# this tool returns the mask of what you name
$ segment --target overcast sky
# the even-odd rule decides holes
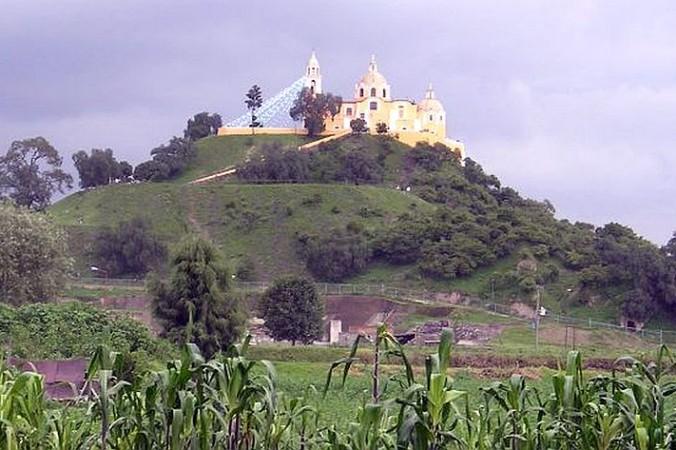
[[[526,196],[553,201],[559,217],[601,224],[616,220],[661,245],[676,228],[676,69],[676,1],[652,1],[436,1],[356,0],[352,1],[98,0],[0,0],[0,148],[3,152],[13,140],[43,134],[69,159],[76,150],[111,147],[120,158],[136,163],[148,158],[149,150],[175,134],[181,134],[188,116],[203,110],[218,112],[227,120],[243,113],[243,94],[253,82],[261,85],[265,94],[273,94],[301,76],[309,54],[315,48],[322,68],[325,90],[350,97],[373,52],[396,97],[421,98],[427,83],[431,81],[448,114],[448,135],[466,142],[468,155]]]

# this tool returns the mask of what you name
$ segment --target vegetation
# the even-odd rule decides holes
[[[43,137],[36,137],[13,142],[5,155],[0,157],[0,199],[8,198],[18,205],[38,210],[44,210],[51,202],[52,196],[57,193],[65,193],[67,189],[72,188],[72,177],[61,169],[63,159],[54,147]]]
[[[353,133],[359,134],[360,133],[364,133],[368,132],[368,128],[365,120],[361,118],[356,118],[350,121],[350,127]]]
[[[325,121],[330,117],[334,117],[340,110],[342,102],[342,98],[329,93],[315,93],[307,88],[303,88],[294,103],[289,112],[292,119],[297,121],[302,119],[309,136],[313,137],[325,130]]]
[[[110,184],[116,180],[124,182],[129,181],[132,175],[133,170],[131,165],[126,161],[118,162],[115,158],[111,149],[92,149],[90,155],[84,151],[80,151],[74,154],[72,158],[79,175],[81,188],[87,188]]]
[[[588,378],[583,371],[580,353],[571,351],[564,368],[551,376],[548,389],[539,389],[520,375],[481,386],[476,394],[457,388],[462,384],[447,374],[450,357],[450,334],[445,333],[436,353],[429,355],[423,373],[416,373],[408,363],[407,357],[392,335],[381,328],[373,351],[382,357],[403,361],[401,370],[384,369],[372,364],[370,398],[344,412],[352,417],[345,427],[335,421],[322,425],[319,420],[321,405],[312,403],[312,391],[298,397],[280,391],[277,373],[270,364],[246,360],[247,342],[206,362],[194,346],[187,346],[180,359],[167,363],[165,368],[127,381],[120,380],[121,355],[100,348],[87,371],[88,386],[98,385],[97,394],[83,401],[83,409],[48,409],[40,376],[29,372],[20,374],[8,368],[0,368],[0,409],[3,413],[0,443],[10,450],[40,448],[189,449],[272,449],[291,448],[320,449],[450,449],[523,448],[580,449],[667,449],[673,443],[674,411],[667,406],[674,391],[668,375],[675,365],[672,354],[662,347],[651,365],[629,357],[619,359],[614,372]],[[348,383],[352,362],[350,357],[333,364],[332,369],[344,365],[343,384]],[[335,392],[329,375],[325,388],[332,393],[323,402],[332,402]],[[84,393],[94,393],[92,387],[85,387]]]
[[[137,186],[127,191],[121,186],[108,187],[109,192],[92,192],[80,199],[71,197],[54,208],[55,214],[80,236],[116,217],[128,219],[151,208],[150,222],[160,238],[173,243],[189,230],[205,233],[220,245],[228,258],[238,262],[249,257],[259,279],[271,279],[283,273],[312,274],[318,279],[353,280],[411,286],[445,292],[457,290],[494,299],[534,301],[535,292],[546,286],[542,298],[549,310],[586,311],[588,304],[603,305],[604,320],[614,321],[622,314],[640,322],[670,308],[676,271],[673,254],[636,236],[630,229],[613,224],[602,227],[556,219],[551,202],[526,199],[468,158],[461,165],[457,155],[442,145],[419,144],[412,149],[389,137],[353,134],[321,145],[311,151],[297,152],[303,139],[293,136],[210,137],[196,143],[199,151],[176,181],[185,182],[213,171],[214,167],[236,167],[238,178],[203,186]],[[334,260],[319,264],[337,272],[328,275],[307,265],[308,243],[352,240],[355,235],[366,244],[365,262],[357,258],[354,271],[342,263],[348,259],[340,244]],[[273,186],[254,186],[249,183],[286,183]],[[351,224],[359,233],[347,232],[345,224]]]
[[[171,340],[177,342],[195,342],[206,355],[212,355],[221,350],[227,348],[238,339],[243,329],[245,315],[241,304],[228,291],[229,275],[217,250],[212,244],[198,237],[188,236],[183,240],[171,259],[171,271],[168,283],[155,278],[150,282],[149,289],[152,299],[154,313],[161,322],[166,336]]]
[[[259,306],[267,329],[275,340],[289,340],[295,346],[297,341],[306,345],[321,338],[323,334],[323,304],[312,282],[302,278],[287,277],[276,280],[273,284],[262,296]]]
[[[254,113],[263,105],[263,100],[261,88],[257,85],[253,85],[249,90],[246,95],[245,103],[251,115],[251,120],[249,125],[252,131],[253,136],[255,128],[263,126],[263,123],[258,122],[257,117]]]
[[[222,120],[220,115],[216,113],[210,114],[207,112],[200,112],[202,113],[195,114],[194,117],[188,120],[187,126],[184,132],[184,138],[192,141],[196,141],[217,134],[219,128],[222,127]]]
[[[100,264],[110,276],[137,275],[143,276],[149,271],[157,268],[163,263],[167,253],[167,248],[152,232],[148,223],[143,219],[138,217],[126,222],[119,223],[115,229],[105,229],[96,236],[95,254]]]
[[[314,236],[302,235],[299,238],[300,251],[306,262],[307,269],[320,280],[338,282],[362,272],[366,267],[370,256],[366,238],[357,230],[349,230],[343,231],[334,229]]]
[[[66,255],[65,237],[60,229],[54,225],[49,216],[7,203],[0,202],[0,264],[0,301],[16,305],[29,302],[37,302],[49,300],[62,288],[71,262]]]
[[[108,345],[131,355],[134,360],[145,363],[150,359],[155,359],[172,351],[169,345],[152,337],[146,327],[137,321],[123,316],[116,317],[107,312],[82,303],[71,302],[60,304],[55,303],[26,305],[15,308],[0,304],[0,342],[5,350],[15,357],[34,359],[65,359],[79,357],[90,357],[100,345]]]
[[[139,181],[162,181],[177,177],[186,168],[189,163],[195,156],[195,149],[191,140],[182,138],[174,137],[169,142],[154,149],[151,152],[153,159],[139,164],[134,170],[134,178]]]

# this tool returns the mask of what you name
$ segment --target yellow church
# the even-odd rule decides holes
[[[329,139],[333,136],[337,137],[351,131],[350,122],[358,117],[364,120],[370,133],[377,133],[378,124],[385,124],[389,134],[400,141],[412,146],[419,142],[425,142],[430,144],[441,143],[448,147],[462,158],[466,157],[463,143],[446,137],[447,115],[442,103],[437,99],[431,85],[427,89],[422,99],[418,102],[408,99],[393,97],[391,87],[384,76],[379,70],[374,56],[372,56],[366,72],[355,85],[354,96],[351,100],[344,98],[339,113],[325,122],[325,130],[321,135]],[[298,82],[316,94],[322,93],[323,85],[321,67],[314,51],[312,53],[302,78]],[[238,135],[247,134],[252,131],[246,124],[250,118],[245,115],[218,130],[218,135]],[[265,125],[261,128],[256,128],[256,134],[296,134],[305,132],[296,128],[284,128],[270,127]],[[303,147],[313,147],[320,142],[316,141]]]
[[[432,144],[441,143],[447,146],[464,158],[464,145],[459,141],[446,138],[446,113],[442,104],[436,97],[431,85],[427,89],[423,98],[418,102],[408,99],[393,98],[391,87],[383,74],[379,70],[374,56],[372,56],[367,71],[355,85],[354,96],[352,100],[343,99],[340,111],[336,116],[327,120],[325,134],[330,134],[350,130],[350,122],[358,117],[365,120],[370,133],[376,133],[378,123],[386,124],[389,134],[410,146],[422,141]],[[306,68],[306,87],[317,93],[322,93],[322,75],[318,59],[313,51]]]

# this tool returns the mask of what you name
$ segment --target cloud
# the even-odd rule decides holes
[[[80,0],[42,1],[4,0],[0,28],[0,146],[24,136],[45,135],[65,153],[89,147],[112,147],[121,157],[136,162],[146,158],[150,149],[183,130],[187,116],[203,110],[220,112],[225,118],[238,116],[243,110],[242,95],[253,82],[262,85],[265,95],[271,95],[298,78],[311,49],[317,49],[327,88],[348,97],[373,52],[392,86],[394,96],[419,98],[430,80],[447,110],[450,136],[465,141],[470,155],[527,196],[552,199],[562,216],[600,224],[612,220],[626,222],[657,243],[666,241],[676,223],[670,204],[676,191],[671,175],[675,167],[673,121],[676,116],[676,30],[676,3],[660,0],[638,6],[629,0],[607,1],[519,0],[512,2],[400,1],[387,0],[327,2],[292,0],[283,2],[206,0],[194,3],[175,0]]]

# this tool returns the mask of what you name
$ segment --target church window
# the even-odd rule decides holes
[[[376,88],[371,88],[371,96],[374,97],[376,96]]]
[[[365,113],[360,113],[360,117],[361,119],[365,119]]]
[[[377,110],[377,102],[373,101],[374,102],[370,102],[369,107],[370,110],[375,110],[373,111]]]
[[[386,97],[386,89],[383,89],[382,92],[383,99],[384,98]]]
[[[443,116],[440,115],[439,118],[440,121],[443,121]]]
[[[429,118],[430,121],[433,121],[433,115],[430,115]]]
[[[352,116],[352,112],[353,112],[351,107],[348,107],[346,110],[346,116]]]
[[[402,119],[404,118],[404,110],[403,106],[400,105],[398,110],[399,112],[399,118]]]
[[[364,89],[362,88],[360,88],[359,92],[359,96],[362,97],[364,96]]]

